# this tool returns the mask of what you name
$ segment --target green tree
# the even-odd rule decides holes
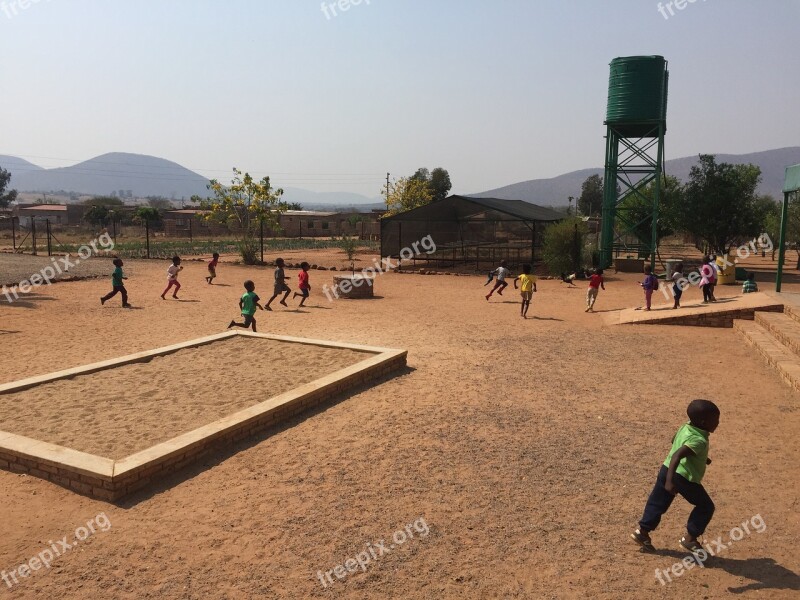
[[[108,207],[104,205],[98,205],[96,206],[91,206],[84,212],[83,219],[88,223],[94,226],[107,226],[110,216]]]
[[[543,253],[543,259],[551,274],[571,273],[581,268],[584,255],[584,249],[588,228],[585,222],[579,218],[572,217],[550,225],[544,230]]]
[[[708,246],[711,252],[721,255],[727,255],[731,248],[742,239],[754,237],[762,233],[768,212],[766,204],[758,199],[756,189],[761,179],[760,167],[750,164],[717,163],[714,155],[700,155],[698,164],[691,168],[689,181],[684,185],[682,202],[675,212],[677,227],[702,239]]]
[[[782,208],[781,203],[775,201],[772,197],[767,195],[763,198],[768,198],[772,204],[768,207],[768,211],[764,223],[763,232],[769,236],[773,244],[771,260],[775,262],[775,255],[778,249],[778,244],[780,235],[781,219],[781,212]],[[790,217],[790,223],[793,221]],[[789,229],[787,226],[787,234]]]
[[[225,224],[240,237],[238,241],[240,253],[245,264],[255,264],[257,260],[259,230],[262,223],[272,230],[280,230],[279,215],[286,210],[286,204],[280,200],[284,190],[276,189],[271,186],[269,176],[256,181],[248,174],[234,168],[231,183],[228,187],[220,183],[215,179],[210,181],[208,188],[213,194],[212,198],[200,200],[201,207],[209,212],[203,217],[208,221]]]
[[[158,223],[162,220],[162,216],[160,210],[151,206],[139,206],[134,213],[134,220],[136,223],[143,224],[146,222],[151,224]]]
[[[452,187],[451,181],[448,171],[442,168],[435,168],[431,173],[429,185],[434,201],[441,200],[447,197]]]
[[[6,193],[6,189],[9,184],[12,175],[6,170],[0,167],[0,208],[6,208],[17,198],[17,190],[10,190]]]
[[[340,246],[345,253],[347,257],[348,261],[353,261],[356,253],[358,245],[357,238],[350,236],[344,235],[339,242]]]
[[[425,168],[419,168],[409,179],[413,181],[423,182],[428,188],[434,201],[446,198],[452,186],[448,171],[438,166],[432,172]]]
[[[599,175],[595,174],[590,176],[583,182],[581,194],[576,203],[581,215],[588,216],[598,216],[602,213],[603,195],[603,178]]]
[[[401,178],[395,181],[391,190],[386,190],[387,186],[384,186],[384,193],[386,193],[387,210],[384,216],[390,216],[404,212],[429,204],[433,198],[426,181],[412,178]]]
[[[302,204],[297,202],[286,203],[287,210],[300,211],[304,210],[303,209]]]
[[[652,223],[652,208],[655,191],[655,180],[647,185],[628,195],[620,201],[616,211],[618,219],[624,219],[623,227],[628,226],[632,227],[632,231],[641,242],[649,246],[651,241]],[[662,175],[659,203],[659,217],[657,227],[658,240],[671,235],[676,231],[676,213],[683,201],[683,191],[681,183],[675,176]]]
[[[423,167],[418,169],[409,179],[413,180],[421,181],[426,183],[430,182],[431,177],[428,169]]]

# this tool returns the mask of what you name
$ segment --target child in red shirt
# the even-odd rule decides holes
[[[298,274],[298,285],[300,292],[294,293],[293,297],[302,296],[302,298],[298,306],[303,308],[305,300],[309,297],[310,290],[309,277],[308,271],[310,267],[309,263],[305,262],[301,262],[301,270]]]
[[[593,307],[600,289],[605,290],[603,274],[603,269],[597,269],[591,276],[589,282],[589,287],[587,291],[586,299],[587,307],[585,312],[593,312]]]
[[[219,258],[219,254],[215,252],[212,256],[212,260],[208,264],[208,269],[209,275],[205,279],[210,285],[215,277],[216,279],[216,272],[215,270],[218,263]]]

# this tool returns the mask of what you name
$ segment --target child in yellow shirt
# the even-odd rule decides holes
[[[518,286],[517,282],[520,281],[520,287],[522,300],[521,305],[521,316],[526,319],[527,317],[527,312],[532,298],[532,294],[537,291],[536,284],[537,277],[531,274],[531,264],[523,264],[523,273],[517,276],[514,280],[514,286],[516,290]]]

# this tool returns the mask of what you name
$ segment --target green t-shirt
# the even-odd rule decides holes
[[[676,472],[691,482],[700,483],[705,473],[709,447],[709,433],[686,422],[679,430],[674,437],[672,447],[664,463],[668,468],[672,457],[682,446],[688,446],[696,455],[683,458],[677,466]]]
[[[251,316],[255,314],[256,310],[256,304],[259,300],[259,297],[253,292],[246,292],[241,298],[242,303],[241,314]]]
[[[123,286],[123,272],[121,267],[116,267],[113,272],[112,277],[112,285],[116,287]]]

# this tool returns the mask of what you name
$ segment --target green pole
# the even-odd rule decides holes
[[[776,282],[776,292],[780,292],[781,290],[783,267],[785,256],[785,240],[788,216],[788,211],[789,193],[785,192],[782,206],[780,234],[779,239],[779,252]]]
[[[658,134],[659,140],[657,152],[656,167],[656,175],[654,183],[654,193],[652,213],[651,245],[652,245],[651,265],[652,273],[655,274],[657,253],[658,235],[658,224],[663,165],[664,129],[664,122],[660,122]]]
[[[618,146],[619,140],[617,133],[612,127],[607,126],[604,180],[604,190],[602,210],[600,250],[600,268],[609,268],[613,262],[614,224],[616,215],[617,193]],[[576,201],[576,215],[577,213],[577,199]]]

